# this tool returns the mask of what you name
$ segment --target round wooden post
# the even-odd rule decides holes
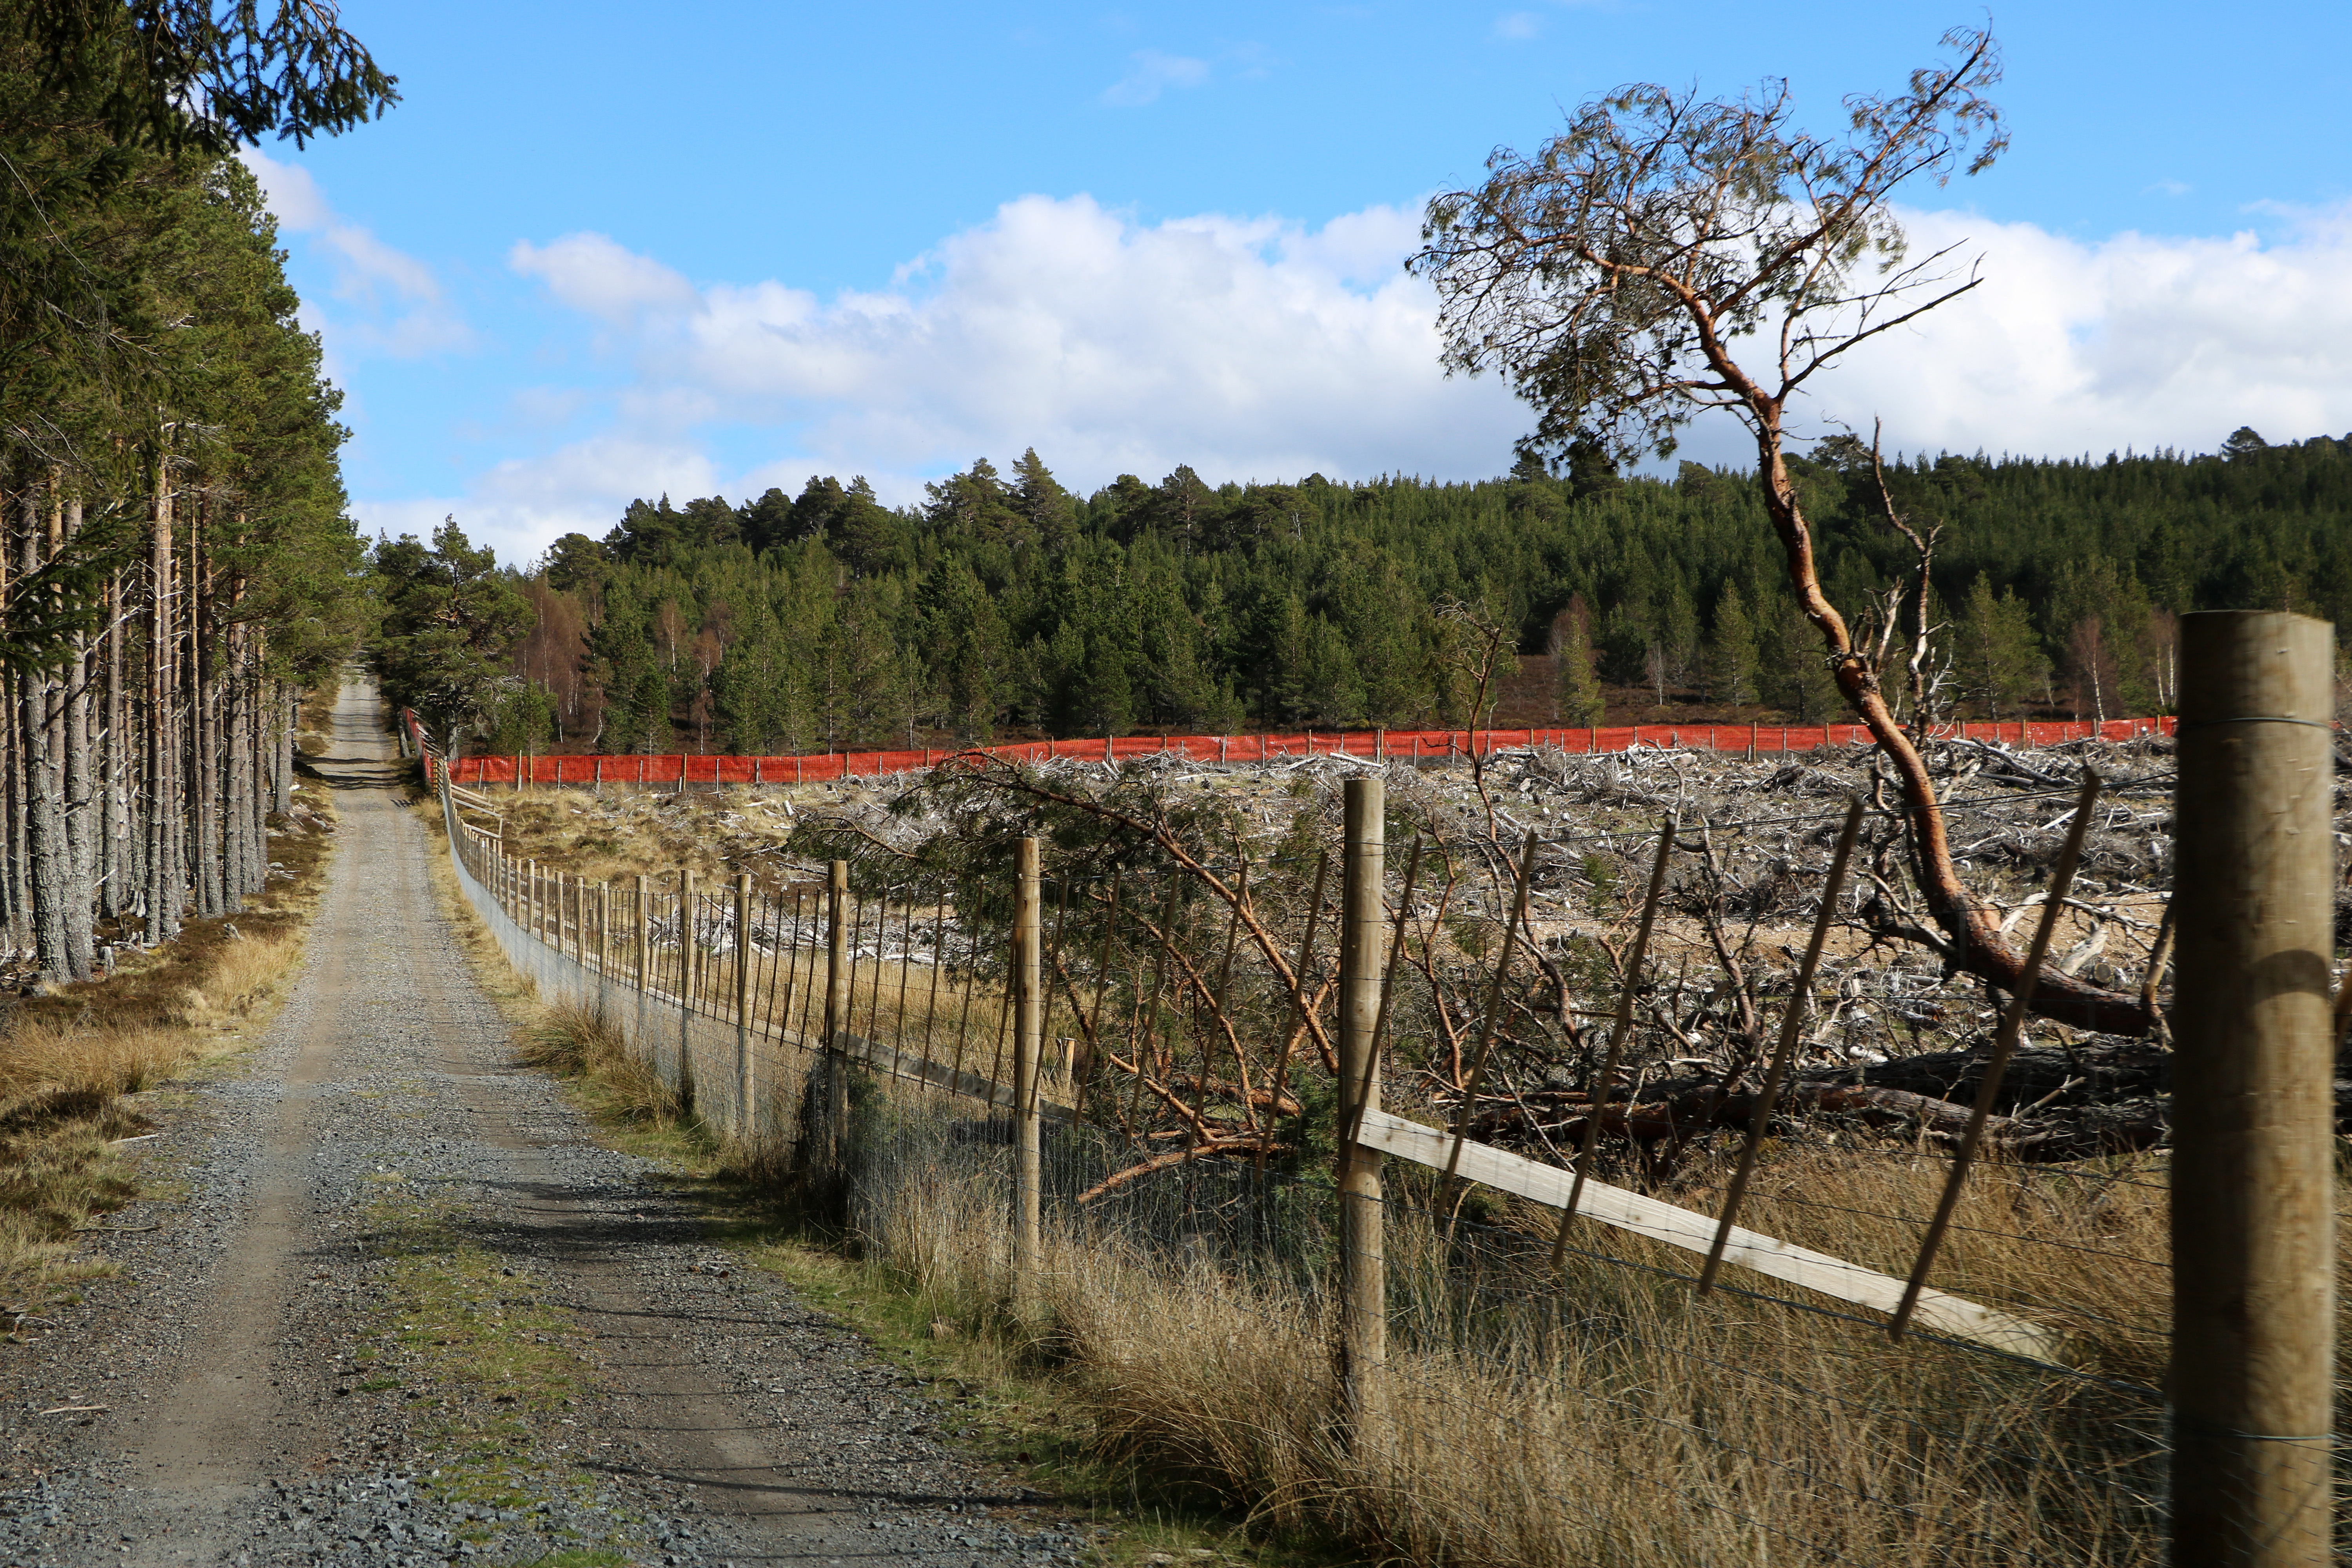
[[[698,890],[696,874],[690,869],[681,868],[680,873],[679,920],[680,961],[679,965],[679,982],[682,1010],[690,1013],[695,1007],[699,992],[699,947],[696,938]]]
[[[635,877],[634,894],[635,946],[635,987],[642,994],[650,989],[650,952],[648,910],[648,880],[646,875],[640,874]]]
[[[2331,1450],[2334,1301],[2331,980],[2333,636],[2328,623],[2280,612],[2210,612],[2183,616],[2178,796],[2177,946],[2172,1163],[2174,1471],[2173,1563],[2244,1568],[2316,1568],[2331,1561]]]
[[[600,976],[610,975],[612,952],[611,935],[612,891],[609,881],[603,881],[599,888],[599,906],[597,969]]]
[[[1013,1075],[1015,1206],[1013,1220],[1013,1295],[1016,1311],[1027,1311],[1034,1306],[1036,1276],[1041,1263],[1041,1160],[1038,1095],[1045,1004],[1042,978],[1042,933],[1039,839],[1030,836],[1018,841],[1014,945],[1015,1012]]]
[[[739,873],[735,886],[734,1000],[737,1027],[738,1131],[747,1142],[755,1135],[755,1069],[750,1034],[750,979],[752,968],[751,937],[751,879],[749,873]]]
[[[1338,1109],[1342,1132],[1381,1107],[1375,1042],[1381,988],[1381,942],[1383,925],[1384,786],[1379,775],[1349,779],[1344,784],[1344,841],[1339,998],[1339,1054],[1343,1091]],[[1385,1287],[1381,1155],[1357,1142],[1345,1142],[1338,1153],[1341,1268],[1339,1367],[1350,1440],[1360,1449],[1380,1446],[1387,1423]]]
[[[827,889],[827,961],[824,1008],[824,1131],[820,1142],[827,1175],[838,1181],[845,1173],[848,1108],[848,1085],[846,1065],[845,1013],[849,999],[846,941],[847,861],[836,859],[830,862]]]

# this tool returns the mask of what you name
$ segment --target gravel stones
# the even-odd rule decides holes
[[[91,1239],[121,1269],[75,1305],[40,1306],[0,1361],[0,1563],[520,1564],[562,1549],[600,1549],[630,1563],[1050,1563],[1076,1561],[1082,1535],[1004,1475],[945,1448],[897,1372],[779,1282],[703,1242],[698,1213],[646,1163],[597,1144],[551,1082],[512,1066],[507,1023],[475,984],[429,890],[425,835],[388,795],[370,692],[349,689],[338,716],[337,776],[345,792],[337,861],[289,1003],[236,1072],[156,1097],[159,1136],[136,1152],[153,1192]]]

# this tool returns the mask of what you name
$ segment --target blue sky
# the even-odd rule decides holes
[[[1003,463],[1031,443],[1076,488],[1190,460],[1212,479],[1401,470],[1465,479],[1500,470],[1525,416],[1495,385],[1438,379],[1426,293],[1397,273],[1424,196],[1475,174],[1494,144],[1532,147],[1581,98],[1634,79],[1725,91],[1785,74],[1809,124],[1832,126],[1843,92],[1895,87],[1969,10],[1892,4],[1787,8],[1708,4],[1255,6],[555,5],[362,1],[342,10],[405,95],[384,121],[304,151],[267,144],[257,158],[347,405],[353,510],[369,528],[422,529],[447,511],[516,558],[572,526],[602,532],[631,495],[798,487],[810,472],[866,472],[894,500],[984,453]],[[1990,17],[2006,50],[2013,152],[1985,177],[1912,193],[1916,228],[1984,251],[1990,282],[1959,311],[1861,363],[1824,395],[1822,421],[1885,419],[1901,445],[2057,451],[2214,444],[2240,422],[2277,438],[2352,428],[2352,312],[2336,295],[2352,252],[2352,187],[2340,107],[2352,82],[2352,10],[2048,5]],[[1737,458],[1729,430],[1698,434],[1693,455]]]

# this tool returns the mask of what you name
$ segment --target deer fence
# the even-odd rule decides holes
[[[541,995],[593,1008],[714,1131],[793,1174],[808,1201],[956,1320],[1013,1325],[1069,1366],[1108,1438],[1276,1521],[1310,1516],[1411,1559],[1495,1563],[2152,1563],[2168,1555],[2182,1508],[2168,1120],[2132,1093],[2168,1073],[2159,1046],[2080,1034],[2033,1041],[2021,995],[1984,1018],[1937,974],[1854,950],[1852,928],[1897,834],[1853,800],[1777,801],[1753,816],[1791,856],[1742,939],[1727,915],[1727,823],[1665,818],[1643,834],[1561,824],[1470,846],[1388,807],[1382,769],[1346,779],[1330,828],[1250,854],[1171,810],[980,758],[938,770],[955,852],[880,845],[713,887],[685,872],[601,884],[506,852],[493,801],[454,781],[421,736],[466,897]],[[2240,1411],[2221,1430],[2262,1462],[2230,1474],[2237,1530],[2263,1520],[2268,1563],[2328,1562],[2347,1482],[2326,1420],[2289,1435],[2262,1432]],[[2082,900],[2072,879],[2112,805],[2153,781],[2104,779],[2086,763],[2042,789],[2062,840],[2020,928],[2036,973]],[[1571,935],[1549,909],[1577,878],[1588,901],[1613,887],[1609,929]],[[2175,922],[2154,888],[2139,976],[2154,999]],[[1753,937],[1769,911],[1790,938],[1769,959]]]

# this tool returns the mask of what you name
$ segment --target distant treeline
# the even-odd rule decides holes
[[[1485,652],[1558,655],[1549,719],[1597,722],[1603,683],[1650,689],[1659,705],[1702,703],[1806,722],[1834,706],[1818,635],[1799,618],[1752,477],[1685,463],[1677,479],[1622,479],[1597,462],[1454,485],[1404,479],[1213,486],[1183,466],[1153,485],[1127,475],[1083,500],[1063,489],[1032,450],[1003,473],[985,460],[933,486],[921,508],[886,509],[863,481],[813,478],[797,498],[635,501],[604,541],[569,534],[516,583],[537,614],[485,736],[502,752],[560,742],[609,751],[700,748],[770,752],[1030,731],[1057,735],[1471,722],[1492,709],[1496,661]],[[2352,605],[2352,437],[2273,445],[2241,429],[2213,456],[2163,452],[2073,461],[1945,456],[1889,465],[1894,504],[1917,529],[1940,528],[1931,572],[1934,704],[1948,716],[2149,714],[2171,704],[2176,615],[2198,607],[2288,606],[2338,619]],[[1885,518],[1866,449],[1838,437],[1796,465],[1832,601],[1858,626],[1876,626],[1916,556]]]

